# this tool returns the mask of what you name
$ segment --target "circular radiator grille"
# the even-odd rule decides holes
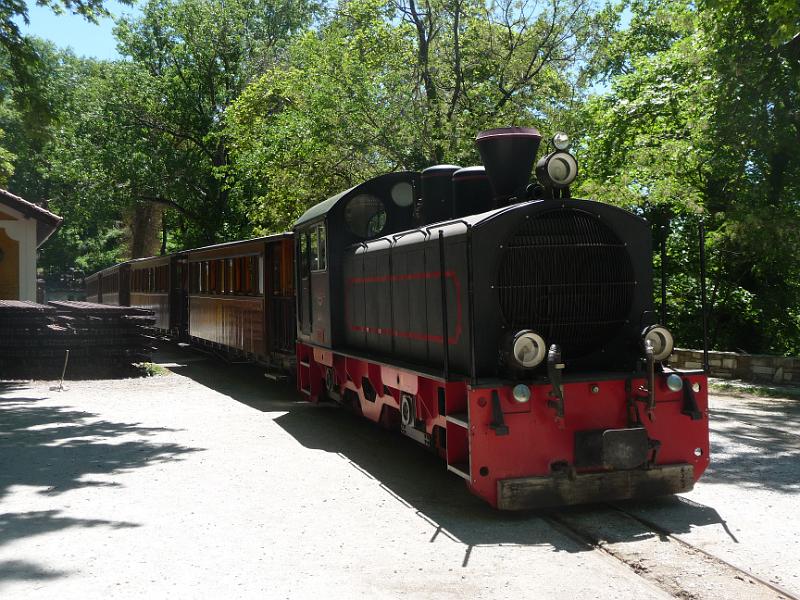
[[[613,338],[628,317],[633,299],[635,284],[632,264],[624,243],[596,216],[574,209],[559,209],[540,214],[526,220],[507,242],[499,271],[499,291],[501,307],[506,323],[511,330],[532,329],[543,336],[547,344],[559,343],[565,357],[577,357],[596,350]]]

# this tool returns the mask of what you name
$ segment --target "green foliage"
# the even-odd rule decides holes
[[[800,154],[800,6],[789,0],[625,0],[613,5],[574,0],[532,3],[509,0],[349,0],[330,5],[304,0],[148,0],[139,17],[118,21],[116,33],[124,60],[109,62],[79,59],[37,40],[22,39],[12,17],[25,15],[25,4],[10,2],[0,12],[0,145],[0,183],[66,217],[63,229],[44,248],[41,264],[55,274],[76,266],[90,272],[144,250],[137,220],[157,207],[154,226],[165,230],[166,251],[287,229],[309,205],[379,173],[447,162],[466,165],[478,162],[473,136],[482,129],[511,124],[534,124],[547,135],[560,128],[574,133],[581,172],[575,193],[624,206],[653,222],[655,244],[666,243],[668,284],[667,320],[682,345],[700,344],[698,227],[702,221],[707,231],[711,345],[723,349],[800,354]],[[78,12],[91,20],[103,10],[99,0],[47,0],[47,6]],[[655,275],[663,267],[656,252]]]
[[[7,182],[14,172],[14,161],[17,157],[14,154],[0,145],[0,186],[7,186]],[[5,132],[0,128],[0,144],[6,136]]]
[[[232,141],[232,167],[238,195],[250,198],[249,218],[261,232],[285,229],[309,205],[381,172],[404,169],[419,169],[441,162],[472,164],[478,160],[473,137],[479,130],[499,125],[536,122],[545,129],[564,123],[564,109],[574,103],[580,74],[565,67],[580,58],[583,47],[597,34],[599,20],[583,2],[557,2],[543,9],[513,2],[430,2],[418,8],[413,2],[390,3],[380,0],[353,0],[342,4],[319,27],[300,36],[288,47],[286,59],[256,80],[226,112],[227,135]]]
[[[11,99],[32,136],[42,138],[53,115],[54,106],[49,102],[48,89],[45,83],[48,76],[46,60],[51,58],[51,49],[38,41],[21,35],[19,21],[29,24],[27,3],[23,0],[8,0],[0,3],[0,103],[4,103]],[[97,17],[108,15],[103,0],[37,0],[37,5],[48,7],[57,14],[67,12],[80,15],[91,22],[96,22]],[[0,163],[7,162],[8,152],[0,147]],[[4,164],[0,164],[2,172],[9,173]],[[130,4],[132,0],[119,0],[124,4]]]
[[[604,200],[639,208],[654,221],[670,219],[669,250],[670,299],[667,311],[680,343],[697,345],[699,338],[697,227],[701,217],[708,228],[711,340],[715,347],[761,352],[800,353],[800,325],[795,307],[800,306],[800,209],[796,201],[800,188],[800,160],[791,149],[800,139],[800,122],[796,114],[800,93],[800,63],[788,45],[775,47],[769,2],[708,2],[699,4],[670,0],[632,1],[630,27],[608,41],[594,65],[610,78],[611,92],[591,99],[583,109],[586,134],[582,150],[589,177],[583,181],[581,190]]]
[[[51,208],[65,217],[62,243],[50,243],[43,258],[46,265],[56,268],[70,255],[94,266],[150,250],[137,243],[137,216],[144,205],[155,206],[164,211],[164,225],[171,233],[167,248],[195,246],[249,234],[251,228],[241,202],[231,195],[228,171],[229,140],[223,131],[221,117],[225,109],[242,91],[257,67],[277,60],[287,39],[310,20],[316,5],[303,0],[265,1],[153,0],[144,7],[141,18],[120,21],[116,30],[121,50],[129,59],[113,62],[79,60],[67,55],[48,55],[46,78],[49,103],[55,108],[42,136],[33,137],[17,113],[15,147],[25,151],[12,184],[17,192],[31,199],[48,199]],[[112,257],[102,240],[111,231],[125,245]],[[96,246],[77,244],[73,234],[96,240]]]

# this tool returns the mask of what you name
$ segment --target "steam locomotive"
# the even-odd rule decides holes
[[[437,165],[418,172],[396,172],[378,176],[313,206],[295,223],[294,234],[294,261],[294,316],[283,308],[278,321],[296,317],[295,367],[298,390],[311,401],[334,400],[431,448],[443,458],[449,471],[465,479],[470,490],[497,508],[509,510],[688,492],[709,464],[706,376],[703,371],[676,371],[667,365],[674,341],[667,328],[657,323],[652,300],[652,241],[646,220],[608,204],[572,198],[569,189],[579,170],[565,134],[554,135],[551,151],[536,162],[541,136],[537,129],[515,127],[483,131],[476,140],[483,167]],[[240,320],[229,307],[206,312],[204,325],[193,327],[193,294],[225,297],[228,279],[240,277],[225,257],[214,275],[208,267],[178,269],[180,262],[192,263],[192,251],[173,256],[176,265],[162,287],[175,303],[184,289],[190,298],[184,309],[170,312],[189,316],[171,330],[197,341],[244,352],[235,330],[222,341],[209,339],[209,314],[228,330]],[[276,320],[271,307],[272,277],[286,268],[266,259],[276,238],[254,240],[262,284],[248,288],[263,297],[260,347],[251,340],[247,354],[268,363],[276,358],[270,343]],[[535,163],[536,183],[529,183]],[[285,332],[281,352],[288,352]]]

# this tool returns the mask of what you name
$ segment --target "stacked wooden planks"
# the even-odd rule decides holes
[[[34,377],[41,373],[51,377],[56,376],[53,367],[61,358],[62,364],[68,339],[66,328],[56,323],[56,308],[26,301],[0,300],[0,378],[19,378]]]
[[[61,377],[66,351],[70,350],[66,374],[67,379],[113,377],[134,374],[133,364],[150,361],[153,341],[149,334],[154,320],[152,311],[136,308],[111,306],[82,302],[51,302],[47,305],[18,301],[0,301],[0,378],[30,378],[49,379]]]

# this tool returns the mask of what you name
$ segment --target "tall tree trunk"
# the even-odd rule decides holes
[[[147,202],[136,204],[130,216],[130,236],[129,245],[131,258],[138,258],[156,255],[160,248],[162,223],[164,215],[164,208],[156,204]]]

